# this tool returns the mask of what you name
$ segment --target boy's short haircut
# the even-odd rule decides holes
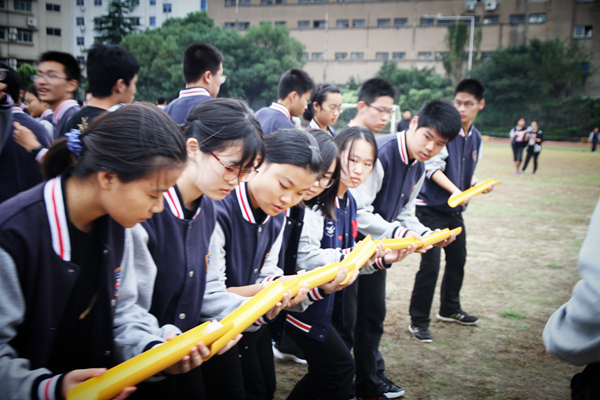
[[[310,91],[314,91],[315,87],[315,83],[306,72],[300,69],[293,68],[285,72],[281,77],[278,86],[278,99],[285,99],[291,92],[296,91],[300,97],[301,96]]]
[[[458,93],[468,93],[472,95],[476,98],[479,103],[484,97],[484,92],[485,90],[483,86],[479,81],[475,79],[468,78],[464,79],[458,83],[454,91],[454,97]]]
[[[43,53],[40,58],[40,62],[54,61],[63,65],[64,71],[68,80],[75,80],[81,83],[81,70],[77,61],[71,54],[63,52],[53,51],[48,51],[50,52]]]
[[[370,104],[376,101],[378,97],[387,96],[393,98],[395,102],[397,93],[392,83],[384,79],[380,78],[372,78],[363,83],[359,92],[358,101],[363,101],[367,104]]]
[[[223,61],[223,55],[213,46],[207,43],[193,43],[186,48],[183,58],[183,73],[186,84],[197,82],[207,70],[213,74],[217,73]]]
[[[102,44],[95,44],[88,53],[87,66],[87,73],[90,93],[95,97],[100,98],[108,97],[112,95],[112,89],[119,79],[123,79],[124,83],[129,86],[133,78],[139,71],[140,67],[134,56],[126,49],[118,45]]]
[[[157,99],[157,104],[161,105],[166,103],[166,98],[163,96],[159,96]]]
[[[7,69],[7,75],[3,82],[7,85],[6,91],[10,96],[13,100],[16,105],[19,100],[21,85],[21,80],[19,75],[14,69],[10,67],[6,64],[0,61],[0,68]]]
[[[417,129],[424,127],[429,127],[435,129],[440,136],[450,142],[457,137],[462,127],[462,123],[460,114],[452,102],[446,99],[435,99],[424,103],[424,104],[417,114],[418,118],[418,124]]]

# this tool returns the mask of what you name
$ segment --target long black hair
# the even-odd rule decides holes
[[[186,139],[193,138],[197,140],[201,151],[206,154],[224,149],[233,142],[239,141],[244,149],[240,162],[234,166],[244,169],[248,167],[258,167],[265,157],[265,147],[262,130],[252,111],[244,101],[224,98],[218,98],[201,104],[192,110],[183,128]],[[254,164],[258,157],[258,165]]]
[[[325,83],[318,86],[314,92],[312,93],[311,98],[303,115],[305,120],[310,121],[314,118],[314,110],[313,103],[316,102],[321,108],[323,103],[326,99],[328,93],[341,93],[339,89],[335,86],[329,83]]]
[[[97,117],[80,137],[82,150],[80,156],[76,156],[68,149],[66,137],[56,140],[43,159],[43,172],[46,179],[55,178],[71,166],[73,176],[86,177],[96,171],[103,171],[115,174],[121,181],[125,183],[149,176],[158,169],[170,168],[184,165],[187,156],[184,137],[179,128],[167,114],[153,105],[146,103],[137,103],[123,106],[116,111]]]
[[[320,129],[311,129],[306,131],[313,136],[317,141],[322,159],[322,167],[319,176],[321,176],[328,172],[329,168],[334,161],[336,161],[336,166],[331,177],[334,182],[331,187],[327,188],[319,195],[314,198],[304,202],[307,206],[312,207],[316,206],[326,218],[335,220],[335,201],[338,191],[341,167],[340,162],[340,153],[336,144],[330,134]]]
[[[266,146],[265,161],[268,164],[289,164],[303,168],[313,173],[318,174],[321,170],[323,164],[316,139],[312,136],[301,130],[294,128],[283,128],[265,137],[265,148]]]
[[[352,153],[356,141],[362,139],[370,143],[373,149],[373,161],[374,167],[378,157],[378,147],[374,135],[368,128],[360,126],[353,126],[355,127],[350,127],[343,130],[334,138],[335,142],[339,148],[340,154],[348,148],[349,154]],[[348,160],[346,164],[350,164]]]

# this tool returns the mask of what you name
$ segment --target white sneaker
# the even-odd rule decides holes
[[[296,356],[296,355],[289,353],[284,353],[279,350],[276,346],[274,342],[273,343],[273,347],[272,345],[273,353],[275,358],[281,360],[290,360],[299,364],[307,364],[307,361]]]

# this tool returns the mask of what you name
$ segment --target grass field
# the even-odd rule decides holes
[[[464,216],[468,234],[468,258],[461,298],[464,309],[480,317],[479,327],[466,327],[434,321],[430,327],[434,343],[424,344],[414,340],[408,331],[408,305],[420,259],[418,255],[412,255],[389,270],[387,285],[387,315],[384,335],[380,348],[386,362],[387,376],[406,390],[405,399],[569,399],[569,384],[571,376],[582,369],[562,362],[546,353],[541,337],[545,322],[556,309],[570,298],[572,288],[579,279],[576,262],[579,250],[585,236],[591,215],[600,195],[600,153],[593,154],[585,147],[544,146],[539,159],[540,166],[536,175],[531,175],[532,164],[525,175],[512,175],[511,151],[508,145],[484,144],[483,157],[476,174],[481,179],[493,178],[503,180],[491,194],[475,197]],[[275,398],[284,399],[307,369],[303,366],[287,362],[277,362],[278,391]],[[439,280],[432,311],[433,318],[439,306]]]

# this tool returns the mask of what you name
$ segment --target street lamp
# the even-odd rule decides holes
[[[475,16],[443,16],[439,13],[434,17],[438,20],[470,20],[471,25],[470,32],[469,54],[468,61],[468,71],[471,71],[472,63],[473,50],[474,34],[474,28]],[[428,15],[425,15],[425,19],[429,17]]]

